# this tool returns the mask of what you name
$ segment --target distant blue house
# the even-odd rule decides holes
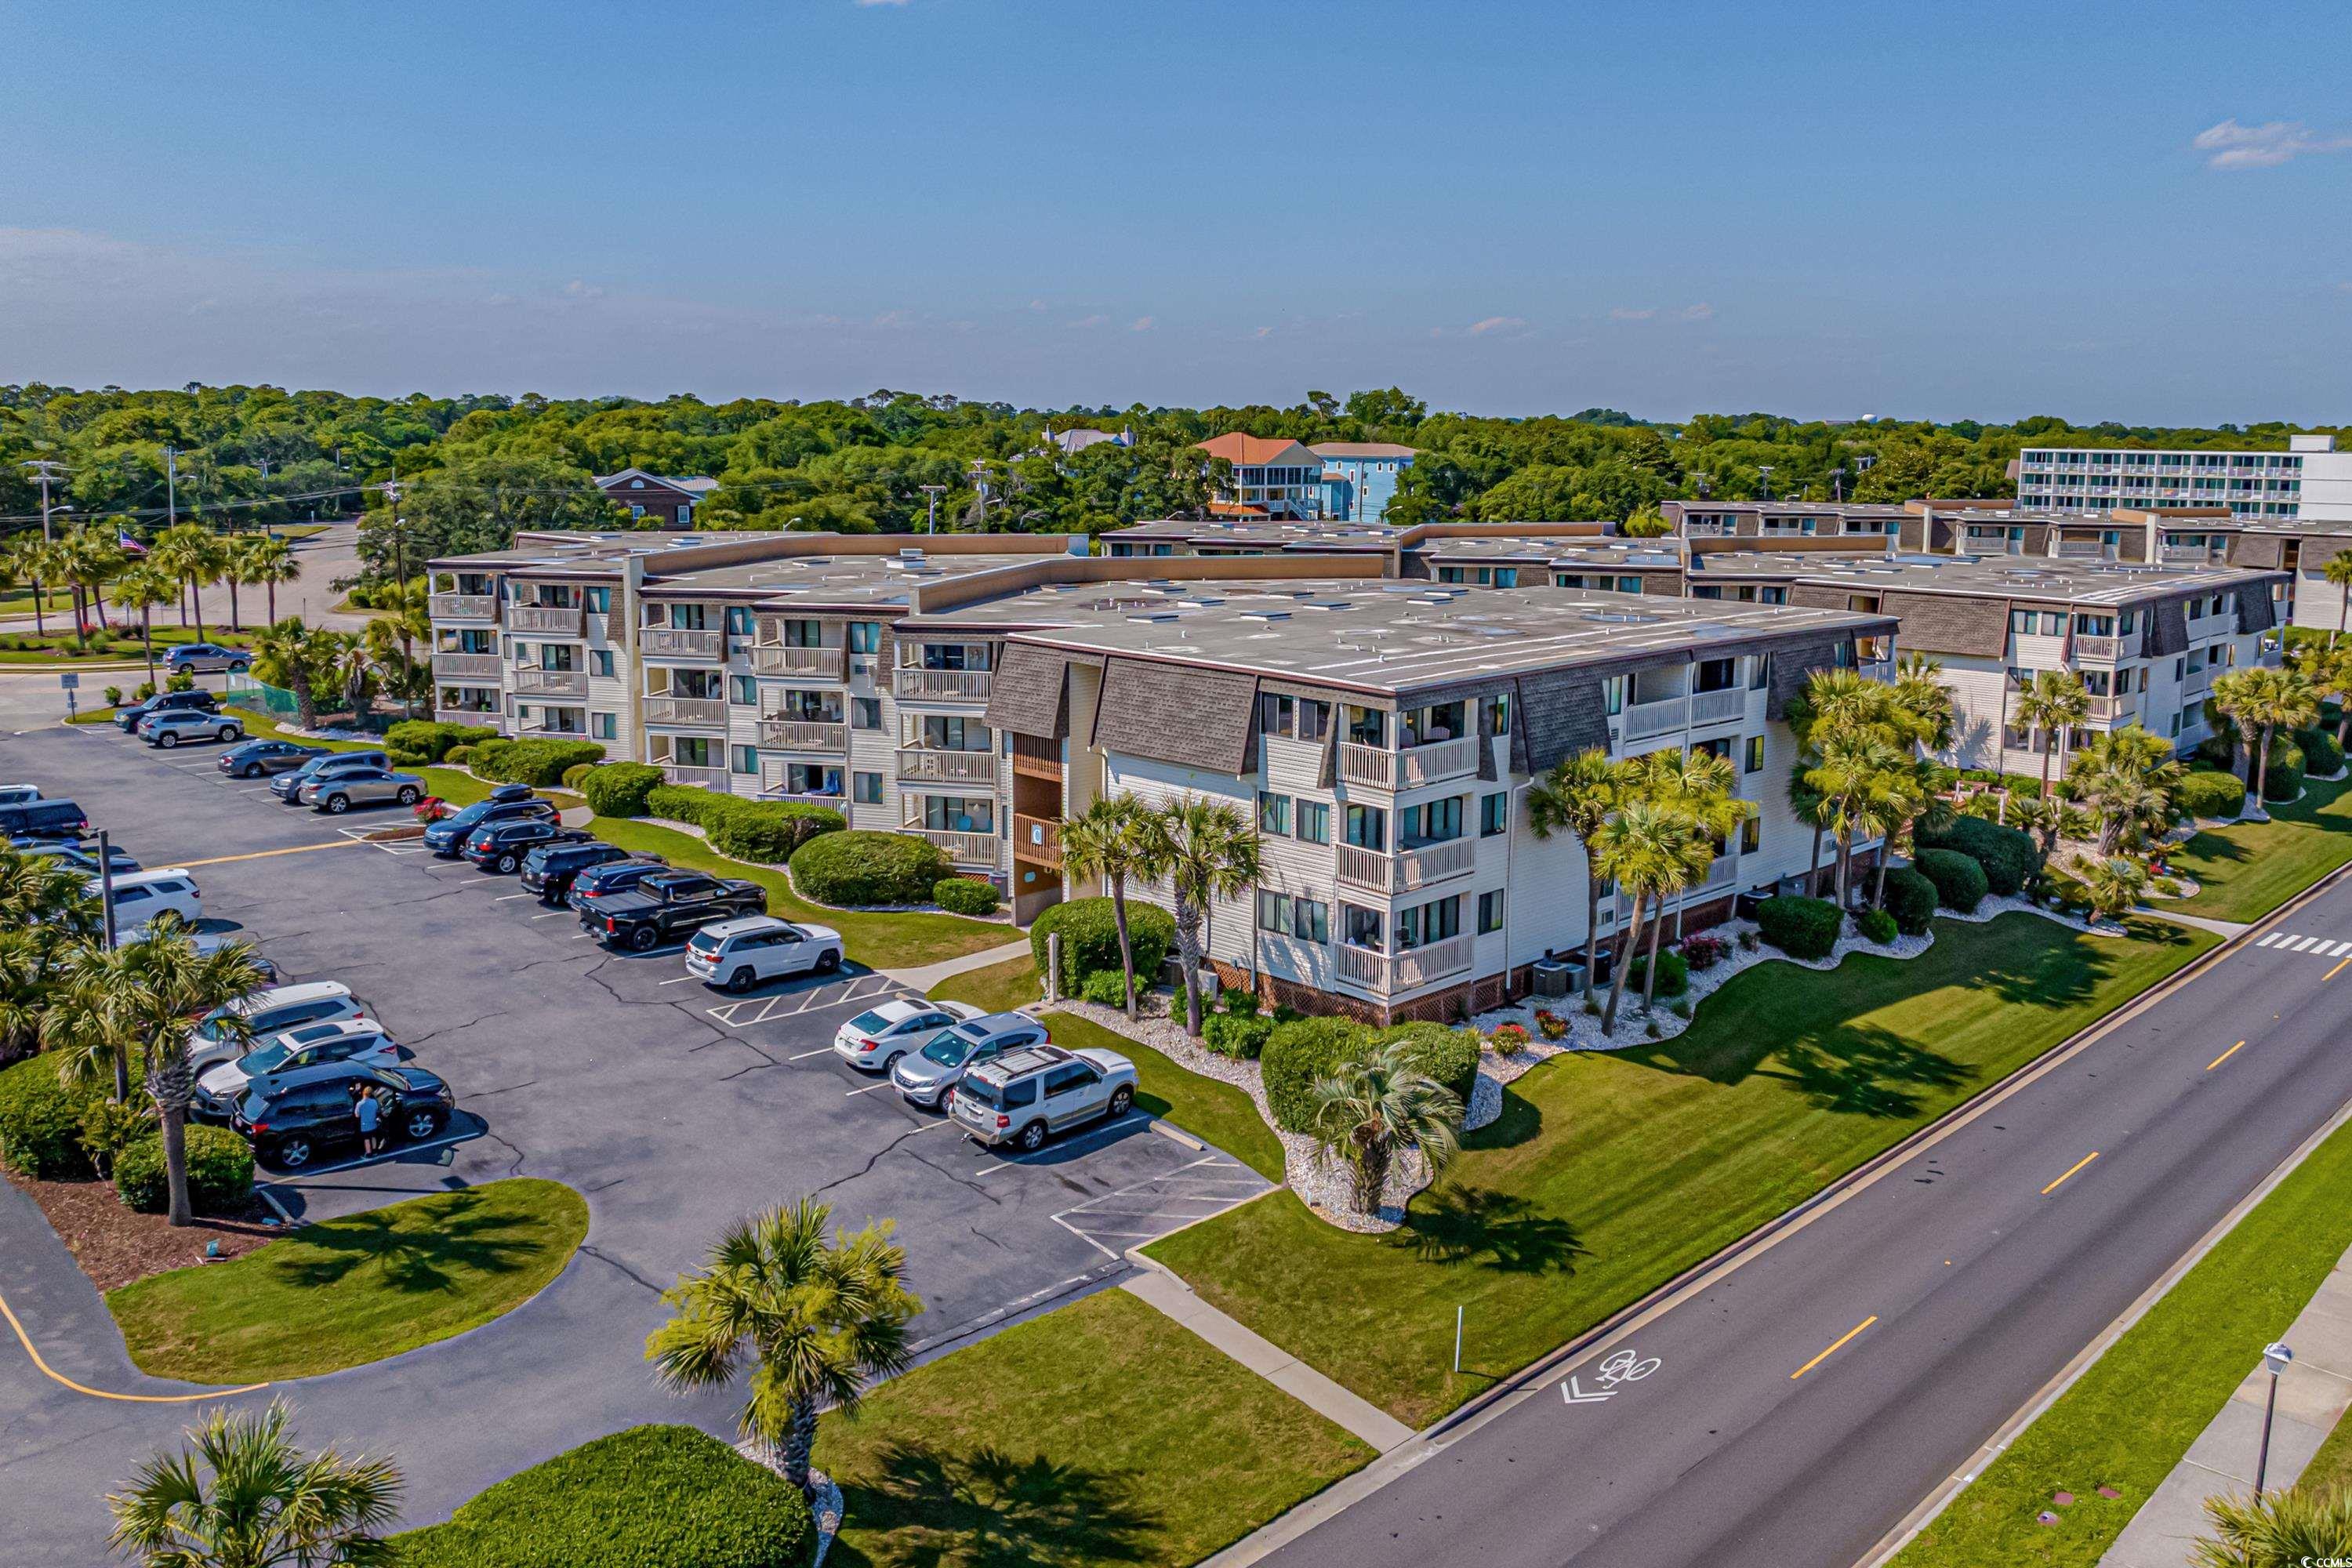
[[[1402,473],[1417,457],[1416,449],[1398,444],[1372,442],[1328,442],[1313,445],[1309,449],[1322,460],[1321,487],[1325,519],[1353,523],[1381,522]]]

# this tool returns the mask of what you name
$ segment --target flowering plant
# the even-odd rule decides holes
[[[1536,1022],[1543,1037],[1549,1041],[1562,1038],[1569,1033],[1570,1025],[1567,1019],[1548,1009],[1538,1009],[1535,1014]]]

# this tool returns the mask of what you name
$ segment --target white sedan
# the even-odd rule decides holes
[[[985,1016],[982,1008],[964,1003],[918,998],[892,1001],[861,1014],[840,1026],[833,1049],[849,1064],[863,1070],[884,1072],[908,1053],[921,1050],[935,1036],[966,1020]]]

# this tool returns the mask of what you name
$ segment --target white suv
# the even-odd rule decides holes
[[[698,931],[688,944],[684,962],[688,972],[707,983],[739,994],[763,981],[801,973],[828,973],[840,967],[844,948],[839,932],[822,925],[797,925],[772,916],[761,915],[718,922]]]
[[[249,1091],[271,1097],[290,1086],[318,1079],[347,1076],[351,1067],[389,1068],[400,1065],[399,1047],[374,1020],[361,1016],[304,1026],[257,1041],[252,1049],[234,1061],[219,1063],[203,1073],[198,1080],[198,1104],[224,1121]]]
[[[922,1049],[938,1034],[963,1021],[983,1016],[982,1008],[959,1002],[918,998],[889,1002],[856,1016],[837,1029],[834,1050],[851,1065],[865,1070],[886,1072],[906,1054]]]
[[[336,982],[317,982],[260,989],[215,1010],[197,1024],[191,1047],[198,1074],[215,1065],[235,1059],[271,1036],[308,1025],[364,1016],[367,1007],[345,985]],[[232,1031],[232,1018],[243,1021],[242,1031]]]
[[[127,938],[140,933],[142,929],[165,913],[175,914],[192,926],[203,920],[201,891],[186,868],[172,868],[123,874],[111,879],[115,924],[118,936]]]
[[[1138,1076],[1132,1061],[1112,1051],[1090,1048],[1073,1051],[1049,1044],[1012,1051],[970,1068],[951,1092],[950,1110],[955,1121],[970,1137],[992,1148],[1011,1144],[1026,1153],[1043,1147],[1049,1135],[1097,1120],[1116,1120],[1125,1114],[1133,1102]]]

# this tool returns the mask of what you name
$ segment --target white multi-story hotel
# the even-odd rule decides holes
[[[2028,447],[2021,452],[2017,470],[2017,504],[2020,510],[2103,513],[2121,508],[2224,507],[2240,519],[2310,519],[2352,521],[2352,451],[2339,451],[2332,435],[2291,436],[2285,451],[2181,450],[2127,448]]]

